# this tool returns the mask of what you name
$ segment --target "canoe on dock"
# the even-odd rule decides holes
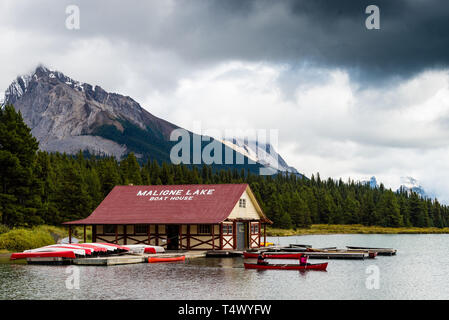
[[[268,252],[264,252],[264,258],[267,259],[298,259],[304,254],[300,253],[288,253],[276,252],[272,253]],[[259,253],[245,252],[243,254],[244,258],[258,258]]]
[[[289,247],[292,248],[298,248],[296,247],[303,248],[312,248],[312,245],[300,244],[289,244]]]
[[[165,257],[167,258],[149,257],[148,259],[148,263],[168,262],[172,262],[185,261],[185,256],[181,256],[177,257]]]
[[[244,263],[245,270],[246,269],[260,269],[265,270],[269,269],[286,270],[318,270],[325,271],[327,267],[328,263],[316,264],[308,264],[303,266],[298,264],[273,264],[261,265],[253,263]]]
[[[22,259],[37,258],[68,258],[72,259],[76,258],[75,253],[72,251],[55,251],[51,252],[31,252],[13,253],[10,258],[12,260]]]
[[[387,256],[396,255],[397,251],[396,249],[390,248],[379,248],[363,247],[359,247],[347,246],[347,247],[349,251],[358,250],[366,250],[377,253],[377,255]]]
[[[311,252],[330,253],[349,253],[351,254],[356,253],[367,254],[366,258],[374,259],[377,255],[377,252],[373,251],[365,250],[359,250],[339,249],[333,248],[325,249],[315,249],[309,248],[308,247],[307,252]]]
[[[369,258],[369,254],[367,253],[353,252],[355,253],[345,252],[307,252],[303,254],[305,255],[311,259],[358,259],[362,260],[366,258]]]

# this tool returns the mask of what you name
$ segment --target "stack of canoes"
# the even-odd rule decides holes
[[[116,255],[125,254],[132,254],[155,253],[164,252],[163,248],[158,246],[142,245],[119,245],[108,243],[79,243],[75,244],[60,244],[50,245],[39,248],[24,251],[20,253],[13,253],[10,258],[11,260],[26,259],[29,263],[50,262],[55,262],[70,263],[72,259],[81,258]]]

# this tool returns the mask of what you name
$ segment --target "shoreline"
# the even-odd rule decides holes
[[[318,225],[313,225],[309,228],[287,229],[267,228],[267,236],[271,237],[290,236],[317,235],[358,234],[449,234],[449,228],[438,228],[432,227],[428,228],[408,227],[401,227],[397,228],[374,226],[352,225],[332,225],[316,224]]]

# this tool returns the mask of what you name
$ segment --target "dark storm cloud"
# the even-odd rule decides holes
[[[308,65],[323,67],[343,67],[362,79],[388,76],[406,77],[425,69],[447,67],[449,63],[449,2],[442,0],[381,0],[359,1],[289,0],[281,1],[257,0],[245,1],[239,0],[189,1],[185,0],[165,1],[85,1],[42,1],[24,2],[18,5],[10,21],[21,21],[19,28],[43,28],[52,33],[58,33],[70,37],[100,37],[134,43],[151,49],[171,52],[192,65],[213,63],[230,60],[263,61],[289,64],[292,68]],[[79,4],[82,17],[82,28],[76,35],[67,31],[60,22],[66,4]],[[379,6],[381,14],[381,30],[367,30],[365,26],[365,8],[372,3]]]

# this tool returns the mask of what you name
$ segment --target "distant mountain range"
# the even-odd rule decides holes
[[[53,71],[43,66],[38,66],[33,73],[17,77],[6,90],[4,96],[0,101],[2,105],[11,104],[22,113],[24,120],[40,143],[40,149],[50,152],[64,152],[68,154],[77,154],[80,150],[93,154],[102,156],[107,155],[113,156],[120,160],[130,152],[134,152],[142,162],[149,158],[169,162],[171,149],[176,142],[170,141],[170,135],[173,130],[180,128],[176,125],[155,116],[144,109],[132,98],[118,94],[107,92],[100,87],[77,81],[57,71]],[[290,172],[301,175],[295,168],[289,167],[283,159],[271,148],[271,157],[264,161],[265,156],[259,156],[267,149],[266,145],[253,147],[244,145],[241,141],[222,141],[223,157],[228,152],[243,154],[245,161],[243,165],[232,164],[214,165],[216,169],[235,168],[239,169],[244,168],[256,173],[263,167],[272,169],[274,173],[279,172]],[[257,163],[248,166],[249,159]],[[198,135],[188,132],[192,137]]]
[[[415,178],[409,176],[407,177],[401,177],[401,184],[397,191],[414,192],[424,198],[430,197],[425,191],[423,188]],[[368,185],[372,188],[378,188],[379,186],[377,182],[375,175],[368,180],[362,180],[361,182],[365,184],[370,184]]]
[[[397,191],[402,190],[410,192],[414,192],[421,196],[421,197],[426,198],[430,197],[416,179],[408,176],[409,177],[401,177],[401,186],[397,189],[399,190]]]

